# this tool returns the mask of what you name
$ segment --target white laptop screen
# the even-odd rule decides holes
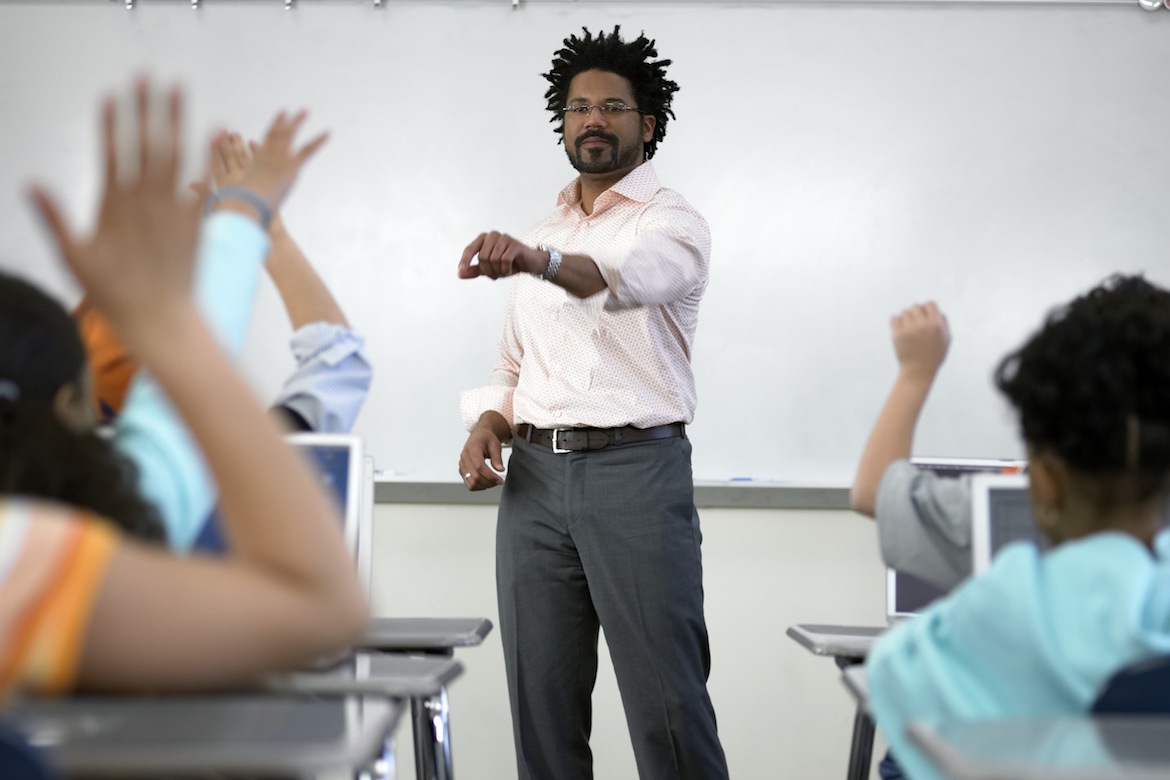
[[[891,621],[917,614],[947,592],[913,575],[887,568],[887,620]]]
[[[887,621],[891,622],[915,615],[947,592],[911,574],[888,568],[886,588]],[[1025,465],[1023,461],[1008,459],[984,459],[929,457],[919,457],[911,460],[912,464],[921,469],[930,471],[944,478],[958,478],[964,475],[989,474],[1014,474],[1021,471]]]

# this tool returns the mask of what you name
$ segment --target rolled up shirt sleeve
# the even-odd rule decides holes
[[[653,305],[663,305],[681,300],[706,284],[711,248],[710,231],[705,219],[679,197],[675,202],[669,202],[649,208],[641,217],[637,240],[633,246],[620,252],[594,251],[592,257],[608,287],[608,294],[603,305],[610,311]]]
[[[307,324],[295,332],[290,345],[298,366],[284,384],[274,404],[291,410],[301,417],[313,431],[325,433],[345,433],[351,430],[369,392],[373,375],[372,368],[363,351],[364,342],[361,336],[348,328],[337,324],[320,322]]]

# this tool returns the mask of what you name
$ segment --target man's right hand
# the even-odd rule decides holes
[[[488,489],[504,484],[501,474],[504,470],[502,455],[502,442],[510,436],[510,427],[505,419],[496,412],[490,411],[484,413],[469,435],[461,454],[459,462],[460,477],[469,491],[476,491]]]

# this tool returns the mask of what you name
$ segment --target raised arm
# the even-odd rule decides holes
[[[870,517],[874,516],[878,487],[888,466],[896,460],[909,458],[915,429],[924,404],[949,347],[950,335],[946,318],[934,302],[911,307],[891,318],[891,333],[899,368],[898,375],[864,449],[851,492],[852,509]]]
[[[269,232],[271,246],[266,262],[266,268],[281,298],[294,332],[290,346],[298,366],[287,378],[273,404],[274,409],[288,413],[287,423],[297,430],[337,433],[350,431],[368,394],[373,375],[372,368],[364,353],[364,341],[350,326],[338,303],[290,234],[280,216],[275,214]],[[212,178],[218,187],[238,186],[247,174],[256,144],[246,144],[238,133],[223,133],[215,139],[212,149]]]
[[[265,265],[282,299],[293,329],[297,330],[311,323],[321,322],[350,327],[342,310],[288,231],[279,215],[274,214],[269,231],[271,246]],[[222,133],[213,140],[211,157],[212,179],[218,188],[240,186],[247,174],[256,145],[249,146],[238,133]],[[192,186],[201,194],[209,194],[197,185]]]
[[[79,683],[86,688],[167,690],[217,687],[242,682],[271,669],[287,668],[341,647],[360,634],[367,613],[335,512],[308,469],[282,441],[280,433],[221,351],[199,316],[192,298],[191,277],[200,203],[178,196],[180,99],[172,92],[166,130],[148,129],[150,99],[144,82],[137,88],[139,173],[125,174],[115,155],[113,102],[104,107],[105,187],[93,236],[79,239],[66,224],[54,200],[39,189],[32,194],[68,266],[137,358],[158,379],[196,437],[220,487],[224,522],[235,556],[228,560],[178,559],[127,540],[119,542],[97,594],[81,651]],[[251,188],[274,208],[286,193],[300,164],[320,145],[320,138],[297,150],[292,138],[303,118],[280,115],[271,127]],[[224,205],[253,220],[259,216],[257,206],[246,199]]]

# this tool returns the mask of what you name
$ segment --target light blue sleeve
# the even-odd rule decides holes
[[[305,325],[294,334],[290,345],[298,366],[286,381],[274,405],[286,407],[299,415],[316,433],[349,433],[368,393],[372,379],[372,368],[363,351],[363,338],[353,331],[338,324],[318,322]]]
[[[870,710],[906,774],[915,780],[940,777],[906,734],[907,723],[915,720],[934,723],[1085,714],[1107,680],[1117,670],[1139,659],[1170,653],[1170,623],[1163,612],[1149,613],[1145,607],[1153,602],[1163,609],[1168,581],[1165,562],[1155,560],[1141,542],[1126,534],[1108,531],[1064,543],[1044,554],[1024,540],[1003,547],[987,573],[971,579],[921,614],[887,633],[875,644],[866,661]]]
[[[115,424],[114,445],[137,465],[140,494],[158,508],[172,549],[188,551],[217,500],[217,489],[195,440],[156,381],[147,372],[141,371],[130,387],[123,410]],[[224,351],[233,359],[241,353],[246,337],[252,308],[269,245],[268,237],[256,223],[236,213],[218,212],[204,222],[195,279],[196,300],[202,314]]]

